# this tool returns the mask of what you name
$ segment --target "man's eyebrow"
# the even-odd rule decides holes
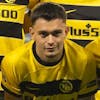
[[[41,34],[42,33],[49,33],[49,31],[41,30],[37,32]]]
[[[61,33],[63,31],[60,29],[58,29],[51,32],[52,33]]]
[[[56,33],[54,32],[59,33],[63,31],[60,29],[55,29],[57,30],[49,31],[43,30],[39,31],[40,35],[42,33]]]

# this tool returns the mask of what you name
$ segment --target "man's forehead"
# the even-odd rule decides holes
[[[46,23],[58,23],[56,22],[61,23],[65,24],[62,19],[58,19],[57,17],[57,19],[47,20],[43,18],[38,18],[35,23],[36,24],[40,23],[38,24],[43,23],[41,24]]]
[[[59,30],[64,30],[66,26],[66,24],[61,20],[54,20],[48,21],[44,19],[40,19],[38,20],[37,20],[35,24],[33,25],[33,29],[34,33],[35,31],[39,32],[40,31],[44,31],[49,32]]]

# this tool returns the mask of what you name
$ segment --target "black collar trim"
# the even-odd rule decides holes
[[[62,56],[58,61],[50,63],[51,62],[46,62],[40,59],[41,58],[37,55],[36,50],[36,43],[34,43],[32,47],[32,50],[35,57],[38,62],[43,65],[48,66],[53,66],[59,63],[62,59],[64,55],[64,51],[65,52],[63,49],[63,55]]]

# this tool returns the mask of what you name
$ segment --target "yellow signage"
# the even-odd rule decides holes
[[[67,23],[67,25],[69,28],[69,32],[67,36],[67,38],[72,39],[87,40],[93,40],[99,36],[100,36],[100,21],[86,20],[74,20],[68,19],[66,23]]]

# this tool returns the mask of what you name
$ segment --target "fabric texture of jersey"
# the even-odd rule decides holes
[[[100,17],[99,13],[100,9],[100,0],[39,0],[42,2],[53,2],[61,4],[65,9],[68,17],[67,24],[69,27],[69,33],[67,37],[70,39],[71,39],[77,43],[83,46],[84,46],[90,42],[91,41],[95,39],[99,36],[100,36],[100,31],[99,33],[100,27]]]
[[[94,59],[93,57],[85,52],[83,48],[73,42],[69,40],[65,40],[64,42],[64,46],[65,52],[63,57],[61,61],[56,64],[52,66],[46,66],[41,64],[41,62],[38,62],[34,52],[34,49],[32,50],[34,42],[35,41],[30,41],[30,42],[17,49],[9,54],[3,59],[2,66],[3,77],[2,84],[3,88],[8,92],[16,95],[17,96],[24,94],[24,98],[26,96],[34,96],[34,100],[77,100],[78,96],[80,97],[92,94],[92,93],[96,92],[97,87],[96,84],[96,69]]]

